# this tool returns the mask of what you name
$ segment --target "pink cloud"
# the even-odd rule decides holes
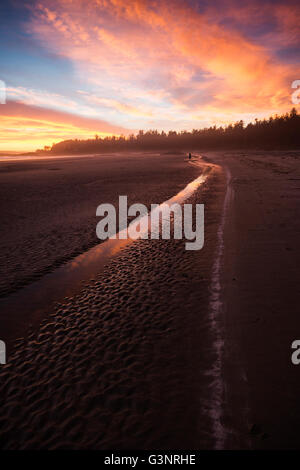
[[[162,96],[162,102],[169,104],[178,118],[186,116],[192,110],[200,110],[218,114],[251,113],[255,111],[270,113],[284,111],[291,107],[290,84],[295,77],[294,67],[281,63],[268,48],[250,39],[237,30],[225,28],[219,20],[227,14],[211,8],[201,13],[179,1],[121,0],[98,0],[84,1],[50,0],[40,3],[28,28],[45,44],[58,54],[65,56],[72,61],[78,74],[104,89],[103,96],[99,96],[100,101],[113,104],[118,111],[131,113],[140,109],[137,96]],[[295,25],[292,14],[283,6],[275,9],[273,13],[280,23],[281,33],[292,38]],[[243,23],[261,14],[251,6],[234,7],[235,2],[229,2],[229,12]],[[160,113],[160,109],[153,104],[150,114]],[[121,98],[122,92],[128,99],[128,104]]]

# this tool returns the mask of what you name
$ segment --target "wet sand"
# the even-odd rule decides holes
[[[111,259],[107,266],[76,295],[65,299],[26,337],[17,341],[8,352],[8,364],[0,369],[0,444],[2,448],[14,449],[19,448],[123,449],[128,448],[211,448],[215,446],[215,430],[221,404],[213,392],[218,379],[212,371],[217,358],[214,347],[215,333],[208,312],[212,266],[217,243],[216,235],[224,197],[225,179],[222,171],[215,167],[206,183],[187,202],[205,203],[206,212],[205,247],[199,251],[185,251],[184,246],[185,240],[138,240]],[[163,178],[173,195],[163,189],[162,200],[174,195],[176,180],[180,189],[185,186],[182,175],[197,177],[202,170],[174,156],[174,163],[169,159],[169,167],[178,165],[174,174],[181,170],[175,181],[167,178],[167,169]],[[157,202],[157,191],[150,202]]]
[[[151,203],[160,203],[168,199],[182,189],[200,173],[195,167],[188,164],[183,154],[175,155],[145,154],[87,156],[17,159],[11,162],[0,162],[0,201],[1,224],[0,269],[0,311],[1,309],[1,298],[5,299],[10,294],[52,272],[58,267],[101,242],[96,236],[96,225],[100,218],[96,216],[96,209],[100,203],[111,203],[118,209],[118,195],[128,195],[128,205],[138,202],[144,203],[149,209]],[[9,317],[0,315],[0,330],[7,342],[23,334],[30,324],[37,324],[40,320],[42,313],[30,319],[24,315],[18,315],[14,308]]]
[[[204,161],[216,163],[206,182],[188,202],[205,203],[205,244],[203,250],[190,252],[184,250],[184,240],[138,240],[120,252],[74,296],[66,298],[33,327],[31,334],[15,342],[8,352],[8,364],[0,368],[0,448],[136,449],[299,448],[298,426],[300,415],[298,400],[300,390],[299,369],[291,363],[291,342],[300,337],[299,304],[299,250],[297,246],[299,235],[299,152],[204,153]],[[175,157],[169,162],[172,179],[159,167],[143,166],[142,173],[157,172],[161,190],[165,181],[164,192],[152,191],[150,183],[146,193],[150,197],[137,199],[145,190],[145,179],[135,202],[163,202],[200,174],[198,168]]]
[[[96,207],[102,203],[110,203],[117,207],[119,195],[128,195],[128,204],[141,202],[148,206],[152,203],[160,203],[171,197],[197,176],[197,170],[187,163],[183,154],[174,155],[146,154],[135,154],[62,157],[17,159],[13,161],[0,161],[0,211],[1,217],[0,274],[0,297],[29,283],[98,243],[95,228],[99,220],[96,216]]]
[[[291,364],[292,341],[300,338],[300,319],[299,315],[300,293],[299,285],[300,269],[300,251],[298,246],[300,227],[299,211],[300,203],[300,152],[280,152],[233,152],[205,153],[208,159],[219,164],[230,173],[229,192],[229,203],[226,211],[224,263],[222,281],[224,349],[223,370],[225,387],[224,400],[224,425],[226,429],[226,447],[262,449],[300,448],[299,426],[300,420],[300,367]]]

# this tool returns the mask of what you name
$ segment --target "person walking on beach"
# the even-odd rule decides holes
[[[189,157],[187,158],[191,159],[191,153],[189,153]]]

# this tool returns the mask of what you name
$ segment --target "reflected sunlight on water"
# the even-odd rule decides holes
[[[80,291],[84,282],[88,281],[99,273],[107,263],[111,257],[117,254],[122,249],[134,241],[134,239],[111,238],[99,244],[36,281],[3,299],[0,300],[1,316],[2,320],[1,325],[5,326],[8,316],[13,316],[14,322],[24,326],[40,321],[45,313],[50,311],[53,306],[54,302],[60,302],[67,296],[71,296]],[[137,228],[141,224],[143,227],[143,220],[151,219],[151,214],[158,210],[162,210],[162,217],[165,210],[175,203],[179,204],[188,199],[201,184],[206,180],[210,167],[207,165],[200,165],[203,172],[200,176],[190,183],[182,190],[174,196],[160,205],[150,213],[148,213],[138,220],[135,220],[128,226]],[[143,232],[142,229],[138,238],[142,237]],[[123,232],[121,230],[117,237]]]

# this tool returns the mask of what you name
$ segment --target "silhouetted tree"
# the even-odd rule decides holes
[[[145,131],[140,130],[136,136],[132,134],[126,138],[124,135],[101,138],[96,134],[95,139],[81,140],[66,140],[37,151],[43,154],[83,154],[122,151],[160,150],[164,151],[177,150],[189,151],[195,149],[247,149],[260,148],[264,149],[300,148],[300,116],[294,107],[289,113],[261,120],[255,119],[255,123],[249,123],[246,127],[242,120],[224,128],[214,126],[202,129],[194,129],[190,132],[185,130],[180,132],[171,131],[167,133],[154,130]]]

